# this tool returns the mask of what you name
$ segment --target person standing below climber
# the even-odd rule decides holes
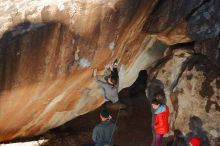
[[[104,108],[106,105],[106,103],[110,101],[116,105],[120,108],[125,108],[125,105],[119,102],[118,91],[118,84],[119,78],[118,74],[117,65],[118,65],[117,60],[113,62],[113,67],[109,67],[112,69],[107,69],[108,71],[108,73],[105,73],[104,77],[102,76],[97,76],[97,69],[94,69],[93,74],[93,76],[98,84],[102,87],[104,91],[104,95],[105,99]]]
[[[109,113],[105,110],[102,110],[100,113],[100,115],[101,123],[100,123],[94,127],[96,128],[93,129],[92,138],[95,143],[95,146],[113,146],[113,141],[112,139],[115,132],[117,128],[115,123],[113,122],[112,118]]]
[[[155,138],[154,145],[157,146],[161,146],[161,142],[163,138],[164,134],[168,133],[169,131],[169,125],[168,121],[169,115],[169,111],[168,106],[167,106],[156,99],[160,99],[163,98],[159,96],[163,96],[162,95],[158,93],[158,95],[157,93],[151,103],[152,107],[154,111],[153,113],[154,117],[154,121],[153,125],[154,123]]]

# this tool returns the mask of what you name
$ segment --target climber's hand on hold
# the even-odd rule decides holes
[[[93,77],[96,77],[97,73],[97,69],[96,67],[93,71]]]

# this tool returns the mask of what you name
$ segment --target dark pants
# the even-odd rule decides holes
[[[113,68],[113,70],[111,72],[111,78],[112,78],[117,82],[118,82],[119,76],[118,77],[118,72],[117,68]]]
[[[155,138],[156,142],[155,140],[155,146],[161,146],[161,143],[163,138],[163,134],[157,134],[156,132],[156,138],[155,136],[156,140]]]

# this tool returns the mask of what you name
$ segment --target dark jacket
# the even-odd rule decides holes
[[[109,144],[109,142],[110,142],[110,146],[114,145],[113,144],[112,137],[113,139],[113,134],[115,131],[117,127],[116,126],[111,120],[106,120],[108,121],[103,121],[96,126],[95,127],[93,130],[92,137],[93,141],[97,144],[94,146],[104,146]],[[111,140],[111,143],[110,141]]]

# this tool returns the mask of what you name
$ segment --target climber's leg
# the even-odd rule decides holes
[[[111,76],[115,78],[116,79],[118,79],[119,78],[118,73],[118,60],[117,59],[113,62],[112,67]]]
[[[118,83],[119,76],[118,75],[118,69],[117,68],[113,68],[113,70],[111,72],[111,78],[113,79]]]

